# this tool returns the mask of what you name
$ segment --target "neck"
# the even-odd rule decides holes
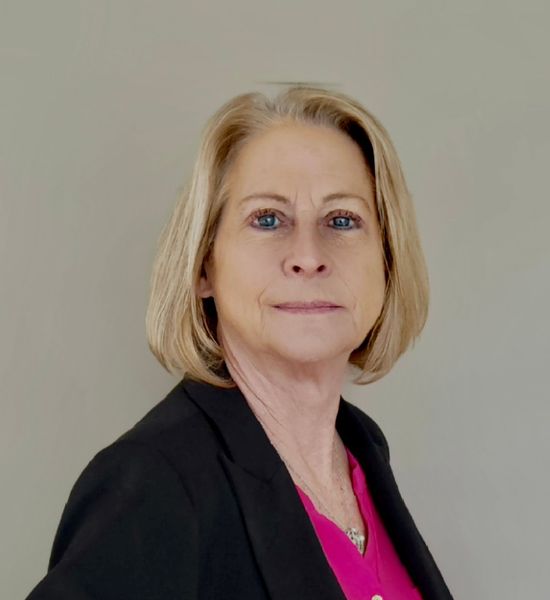
[[[345,375],[347,363],[335,362],[305,376],[303,368],[299,373],[281,367],[271,356],[267,367],[256,357],[252,357],[236,348],[235,344],[228,345],[225,339],[224,348],[227,368],[232,378],[239,387],[270,440],[283,459],[304,477],[310,485],[330,489],[337,483],[337,473],[347,468],[347,458],[344,446],[335,428],[336,416],[338,412],[342,383]]]

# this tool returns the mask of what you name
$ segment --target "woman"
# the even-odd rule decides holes
[[[223,105],[206,126],[192,178],[163,233],[155,262],[146,324],[150,348],[166,370],[184,377],[141,421],[94,457],[75,483],[61,518],[46,575],[28,597],[32,599],[181,599],[450,600],[450,593],[399,492],[390,467],[388,443],[374,420],[340,396],[349,369],[359,371],[353,383],[366,384],[384,376],[424,327],[428,305],[428,280],[410,197],[392,141],[379,121],[351,97],[314,87],[293,86],[271,100],[258,93],[242,94]]]

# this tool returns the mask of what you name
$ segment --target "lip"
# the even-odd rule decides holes
[[[334,311],[340,309],[342,307],[331,302],[316,300],[317,301],[305,302],[287,302],[275,305],[275,308],[282,310],[286,312],[311,314],[314,313],[325,313]]]
[[[328,301],[318,300],[307,302],[287,302],[275,305],[278,308],[330,308],[328,307],[336,308],[340,307],[340,306]]]

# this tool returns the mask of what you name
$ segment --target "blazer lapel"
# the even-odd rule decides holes
[[[342,590],[324,554],[308,516],[284,468],[279,469],[269,481],[262,481],[222,454],[221,458],[241,506],[249,537],[271,598],[278,600],[313,598],[317,600],[346,600]]]

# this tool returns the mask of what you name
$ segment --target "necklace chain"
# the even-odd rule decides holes
[[[284,457],[279,450],[270,439],[270,441],[282,460],[288,468],[296,477],[305,488],[313,497],[317,505],[321,507],[329,518],[344,532],[362,555],[364,553],[365,543],[365,537],[356,527],[346,527],[341,525],[340,523],[332,514],[309,485],[305,481],[301,476],[290,464]],[[336,474],[339,484],[340,490],[344,493],[344,488],[342,478],[340,473],[338,470]],[[261,421],[265,428],[273,435],[273,431]],[[336,442],[336,437],[334,437],[333,448]]]

